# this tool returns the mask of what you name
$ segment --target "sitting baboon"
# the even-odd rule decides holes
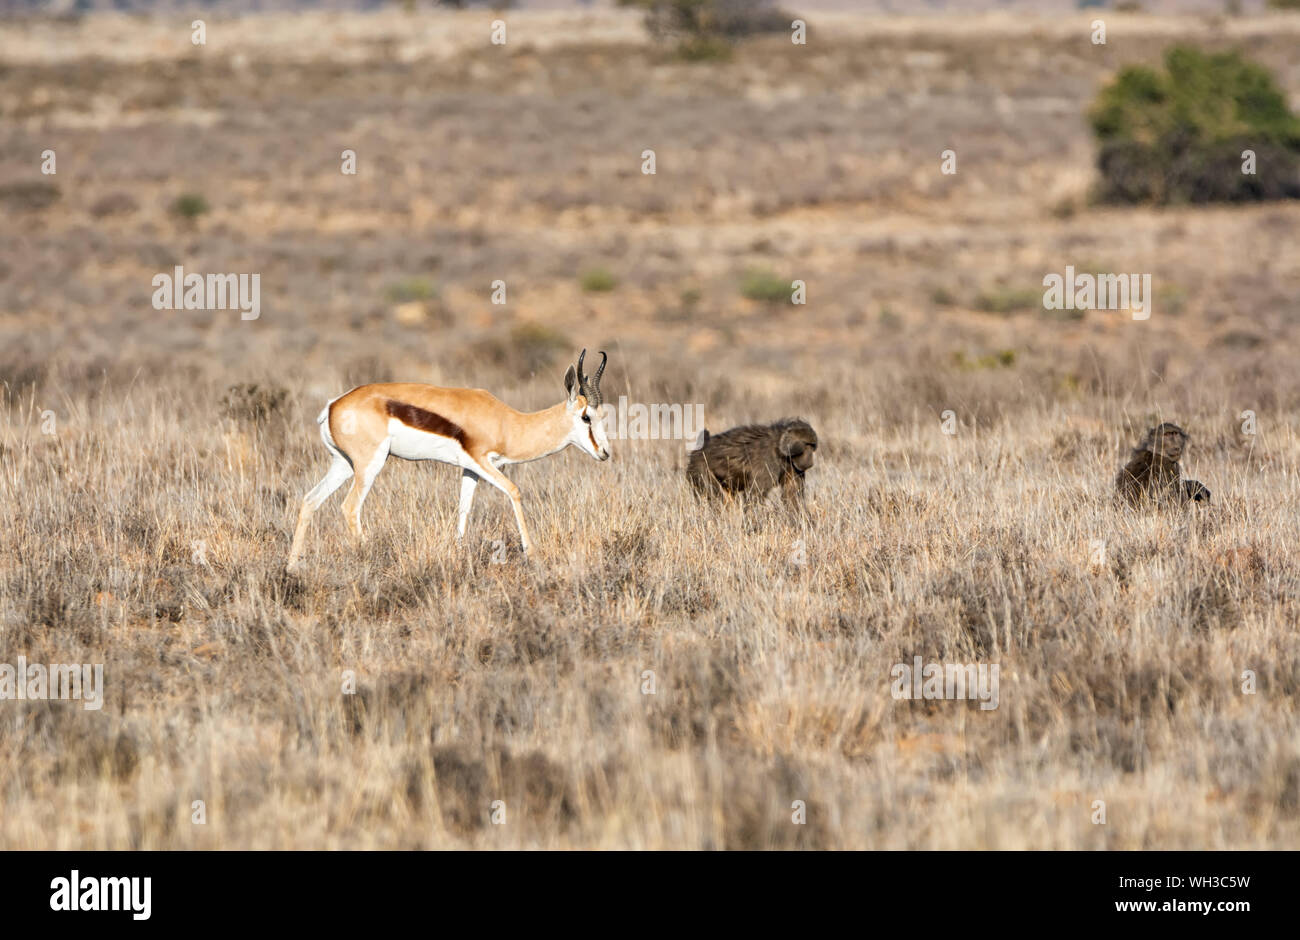
[[[699,493],[728,497],[744,495],[761,499],[775,486],[781,486],[783,499],[789,504],[801,499],[804,492],[804,475],[813,464],[818,441],[816,431],[803,419],[784,419],[769,425],[749,425],[736,427],[717,435],[711,435],[705,429],[701,447],[690,454],[686,470],[687,477]]]
[[[1159,502],[1172,500],[1206,502],[1210,501],[1210,491],[1197,480],[1181,480],[1181,469],[1179,463],[1190,436],[1181,428],[1171,422],[1164,422],[1148,431],[1133,453],[1132,460],[1119,472],[1116,482],[1119,495],[1131,505],[1136,505],[1145,498]]]

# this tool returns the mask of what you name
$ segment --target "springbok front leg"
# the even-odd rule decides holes
[[[490,483],[506,494],[511,501],[524,554],[528,556],[531,552],[531,542],[529,538],[524,518],[521,495],[516,485],[500,471],[491,465],[487,457],[475,458],[475,462],[481,469],[480,475]]]
[[[457,542],[463,541],[467,526],[467,521],[472,505],[477,484],[480,478],[474,471],[465,468],[462,473],[458,517],[458,521],[456,538]]]

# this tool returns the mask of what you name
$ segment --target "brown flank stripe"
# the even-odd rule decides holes
[[[456,440],[464,448],[468,450],[468,435],[460,426],[437,414],[417,406],[387,398],[385,406],[386,413],[406,425],[428,433],[435,434]]]

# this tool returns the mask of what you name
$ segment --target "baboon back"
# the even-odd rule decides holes
[[[816,434],[807,422],[796,419],[786,419],[770,425],[744,425],[713,436],[705,432],[703,445],[689,455],[686,471],[687,478],[698,492],[711,495],[748,493],[761,497],[780,483],[787,500],[802,495],[804,469],[796,465],[790,454],[782,452],[782,440],[795,440],[799,453],[807,452],[806,464],[811,465],[811,455],[817,444]]]

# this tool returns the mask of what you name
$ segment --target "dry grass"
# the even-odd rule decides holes
[[[105,662],[106,709],[0,701],[0,848],[566,848],[1290,848],[1300,844],[1300,647],[1296,644],[1300,378],[1296,377],[1297,206],[1166,212],[1053,208],[1087,185],[1090,153],[1080,114],[1097,81],[1120,61],[1152,57],[1200,22],[1146,18],[1149,36],[1095,52],[1068,35],[915,27],[864,53],[862,35],[845,32],[808,64],[780,43],[744,45],[728,66],[668,65],[611,24],[512,52],[506,69],[473,48],[396,61],[375,44],[363,70],[267,47],[250,74],[221,61],[144,72],[127,53],[60,64],[11,59],[0,114],[22,120],[0,140],[0,183],[30,178],[33,153],[58,148],[60,197],[0,231],[0,499],[14,510],[0,533],[0,661]],[[516,469],[538,554],[525,565],[503,500],[481,492],[465,548],[453,545],[457,476],[450,468],[390,462],[365,506],[368,544],[349,547],[335,497],[316,518],[299,578],[282,571],[297,502],[328,464],[311,421],[325,399],[355,382],[395,378],[484,386],[523,408],[557,401],[564,362],[580,345],[611,350],[606,398],[704,403],[711,428],[800,413],[826,443],[810,476],[811,518],[701,509],[683,483],[681,442],[614,442],[615,460],[600,465],[574,452]],[[1087,270],[1150,271],[1166,291],[1146,324],[1099,312],[1062,322],[1037,311],[979,312],[978,298],[1023,290],[1070,263]],[[1120,512],[1108,493],[1126,448],[1156,415],[1192,431],[1188,472],[1214,490],[1214,505],[1194,512]],[[177,262],[194,271],[260,271],[263,319],[149,308],[149,277]],[[1001,663],[1000,706],[893,700],[889,667],[912,660]],[[806,309],[743,298],[744,273],[758,267],[809,281]],[[101,83],[139,96],[133,115],[78,110]],[[1297,93],[1283,27],[1251,40]],[[176,195],[196,190],[213,208],[190,226],[168,214]],[[579,276],[600,267],[618,279],[613,291],[584,294]],[[364,171],[355,182],[336,173],[341,148],[357,147]],[[938,154],[958,135],[959,177],[938,176]],[[660,176],[640,177],[639,151],[659,146]],[[511,282],[509,307],[486,299],[492,278]],[[1238,434],[1242,409],[1258,412],[1259,436]],[[396,304],[392,284],[432,286]],[[792,801],[808,803],[808,825],[791,825]],[[191,801],[207,802],[207,825],[191,825]],[[1241,694],[1242,671],[1258,674],[1258,695]],[[1107,802],[1107,825],[1091,824],[1093,800]],[[939,430],[946,408],[961,420],[954,436]],[[499,798],[508,824],[487,821]]]

